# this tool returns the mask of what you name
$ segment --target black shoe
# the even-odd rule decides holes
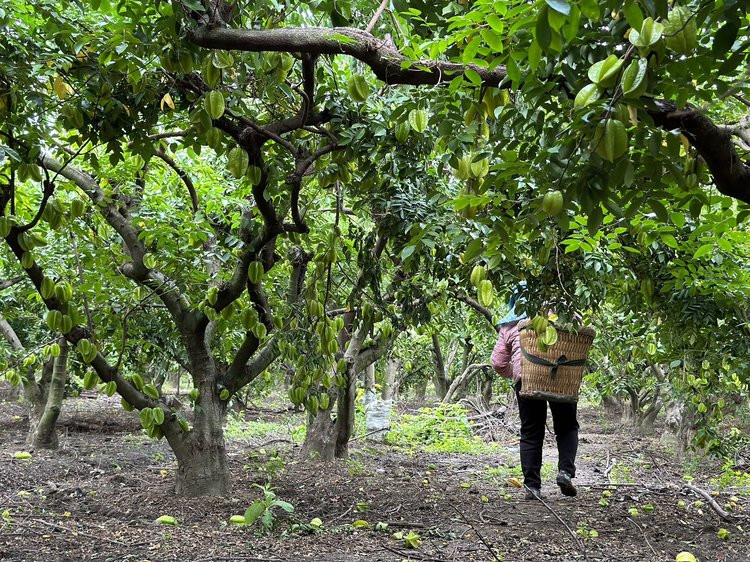
[[[544,498],[544,497],[539,488],[530,487],[525,485],[526,490],[524,500],[531,500],[540,499]]]
[[[560,488],[563,495],[571,497],[575,497],[577,494],[577,490],[572,482],[570,474],[564,470],[560,470],[557,475],[556,482]]]

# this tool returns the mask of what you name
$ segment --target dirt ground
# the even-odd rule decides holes
[[[494,455],[430,454],[409,452],[361,440],[355,441],[351,460],[327,465],[302,461],[288,434],[269,434],[229,441],[234,495],[225,499],[183,499],[171,494],[175,461],[166,443],[147,439],[141,434],[136,415],[124,413],[115,400],[103,398],[66,400],[61,421],[61,448],[56,452],[33,451],[31,460],[17,460],[13,453],[23,449],[27,426],[22,405],[0,402],[0,560],[106,560],[369,561],[674,560],[678,551],[689,550],[702,562],[750,561],[750,498],[736,490],[720,490],[716,499],[722,506],[736,493],[735,523],[728,523],[683,488],[683,462],[653,439],[635,437],[591,410],[582,414],[577,498],[564,498],[554,486],[554,443],[545,452],[545,503],[523,500],[523,493],[508,482],[517,471],[517,440],[511,434]],[[272,533],[263,536],[256,528],[227,525],[230,515],[241,514],[259,496],[270,475],[277,497],[294,505],[294,513],[280,511]],[[393,534],[417,533],[422,543],[413,550]],[[707,462],[693,483],[709,490]],[[180,524],[172,527],[153,523],[161,515],[174,516]],[[247,418],[272,419],[279,414],[249,412]],[[351,524],[357,520],[368,521],[369,527],[356,529]],[[716,535],[724,527],[732,534],[726,541]],[[316,516],[323,524],[318,530],[308,524]]]

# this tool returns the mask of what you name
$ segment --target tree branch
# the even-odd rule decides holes
[[[377,344],[360,350],[355,359],[354,366],[354,373],[360,373],[367,367],[376,361],[386,353],[394,339],[393,337],[381,339]]]
[[[54,192],[54,183],[48,179],[43,182],[43,196],[38,211],[32,221],[25,225],[18,227],[19,232],[26,232],[36,226],[44,213],[47,204]]]
[[[390,0],[383,0],[373,15],[365,31],[368,33],[372,33],[377,23],[385,9],[389,5]]]
[[[499,326],[494,323],[493,318],[492,312],[487,308],[483,306],[478,302],[470,297],[454,291],[453,295],[457,300],[466,304],[478,312],[487,319],[487,320],[493,327],[497,331],[499,331]]]
[[[24,277],[20,276],[12,279],[0,281],[0,290],[3,290],[15,285],[19,283],[25,279]]]
[[[676,105],[670,102],[656,101],[657,110],[648,110],[656,125],[666,130],[678,130],[682,132],[706,163],[713,176],[716,187],[722,194],[750,204],[750,166],[741,160],[732,141],[732,133],[714,124],[706,115],[695,109],[677,110]]]
[[[155,150],[155,155],[161,159],[170,166],[173,170],[181,179],[185,185],[190,195],[192,204],[193,213],[197,212],[199,205],[199,201],[195,187],[189,175],[177,165],[175,161],[161,149],[159,148]]]
[[[378,78],[388,84],[433,85],[445,83],[471,69],[479,75],[486,86],[498,86],[507,76],[504,65],[490,70],[474,65],[466,65],[444,61],[420,60],[411,62],[394,47],[365,31],[346,27],[324,28],[282,28],[262,30],[256,29],[234,29],[204,26],[200,26],[190,33],[190,39],[198,46],[213,49],[248,51],[252,52],[271,51],[306,53],[314,55],[349,55],[361,61],[370,67]]]
[[[124,242],[133,261],[125,264],[121,267],[121,271],[128,277],[150,288],[161,286],[157,293],[159,297],[166,306],[178,326],[182,326],[186,315],[191,313],[190,308],[174,282],[159,271],[147,268],[143,263],[143,258],[146,253],[146,248],[139,236],[139,232],[119,211],[114,203],[106,201],[104,193],[95,179],[87,174],[64,164],[45,154],[41,159],[45,166],[74,183],[84,191],[101,213],[107,222],[118,234]]]

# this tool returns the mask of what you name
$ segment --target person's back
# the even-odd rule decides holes
[[[547,414],[547,401],[543,400],[526,398],[520,395],[522,385],[521,354],[519,323],[527,316],[514,310],[519,297],[516,293],[509,302],[510,312],[500,322],[498,328],[498,338],[491,356],[491,363],[496,372],[504,377],[513,379],[518,403],[521,423],[520,455],[526,491],[526,500],[541,496],[541,476],[542,456]],[[557,483],[564,495],[575,496],[577,491],[571,480],[575,475],[575,461],[578,445],[577,405],[572,403],[549,402],[553,418],[553,424],[559,454]]]

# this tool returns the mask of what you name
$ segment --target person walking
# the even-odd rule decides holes
[[[519,322],[528,317],[523,313],[516,313],[515,308],[519,296],[514,293],[509,302],[510,311],[500,322],[498,328],[498,338],[491,356],[491,363],[495,371],[502,376],[513,379],[518,405],[521,424],[520,457],[526,492],[525,499],[529,500],[541,497],[541,477],[542,457],[547,415],[547,400],[526,398],[520,395],[522,383],[521,376],[521,355]],[[571,479],[575,477],[575,461],[578,445],[578,436],[577,405],[573,403],[549,402],[557,444],[559,458],[556,482],[565,496],[577,496],[577,490]]]

